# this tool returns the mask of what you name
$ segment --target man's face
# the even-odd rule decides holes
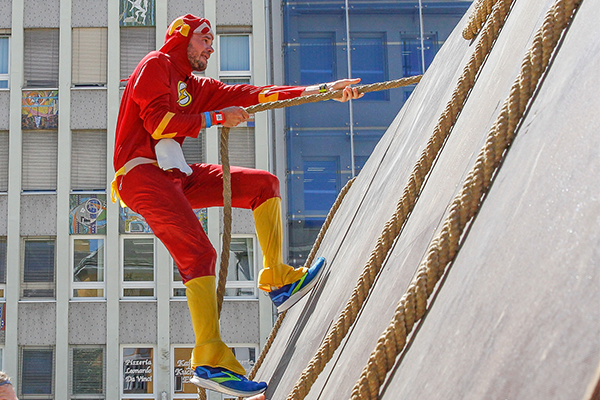
[[[190,39],[187,51],[187,55],[190,63],[194,71],[204,71],[207,66],[208,60],[214,51],[212,46],[213,40],[213,35],[207,34],[195,33]]]
[[[18,400],[15,393],[13,388],[11,384],[8,384],[0,386],[0,400]]]

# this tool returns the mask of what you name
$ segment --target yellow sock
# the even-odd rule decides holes
[[[186,288],[186,294],[196,340],[195,346],[192,353],[192,366],[194,369],[199,366],[222,367],[241,375],[245,375],[246,372],[242,365],[238,362],[233,353],[222,341],[220,335],[219,323],[215,287],[215,276],[205,276],[190,280],[185,284]]]
[[[306,273],[307,269],[303,267],[296,269],[288,265],[283,263],[282,250],[283,236],[283,232],[281,212],[281,199],[278,197],[273,197],[262,204],[253,211],[257,235],[263,254],[263,269],[260,271],[258,279],[258,287],[263,290],[268,292],[272,290],[272,287],[280,287],[298,280]]]

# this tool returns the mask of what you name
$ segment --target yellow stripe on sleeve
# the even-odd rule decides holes
[[[178,132],[164,134],[163,132],[172,118],[175,114],[171,112],[167,112],[158,126],[155,130],[152,135],[153,138],[157,140],[165,138],[170,138],[174,137],[177,133]]]
[[[270,88],[267,88],[262,91],[258,94],[259,103],[263,103],[268,102],[277,101],[280,93],[276,92],[271,94],[268,94]]]

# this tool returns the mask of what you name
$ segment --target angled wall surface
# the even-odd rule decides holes
[[[509,149],[478,214],[466,232],[457,257],[431,299],[428,312],[414,330],[381,392],[381,399],[532,399],[584,399],[589,388],[597,385],[600,356],[600,222],[599,173],[600,123],[597,118],[600,62],[599,27],[594,18],[600,14],[600,2],[583,0],[518,128],[517,137]],[[409,100],[396,117],[341,205],[318,253],[328,258],[328,267],[315,290],[289,311],[270,351],[256,378],[270,382],[266,398],[286,398],[344,307],[388,219],[392,215],[412,171],[478,40],[469,43],[461,37],[469,12],[445,44]],[[449,205],[461,187],[520,70],[522,60],[553,1],[516,1],[453,129],[426,182],[415,207],[401,231],[354,326],[311,389],[307,399],[347,398],[400,300],[448,212]]]

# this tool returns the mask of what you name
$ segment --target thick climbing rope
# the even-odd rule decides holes
[[[319,375],[330,360],[355,321],[395,240],[399,234],[415,204],[433,164],[452,129],[471,89],[474,85],[477,74],[490,51],[505,20],[513,0],[499,0],[496,4],[471,57],[459,79],[456,87],[429,140],[414,169],[391,218],[387,221],[374,249],[344,309],[330,329],[321,345],[306,367],[286,400],[297,400],[304,399]]]
[[[218,315],[221,313],[228,270],[231,235],[232,212],[231,199],[231,180],[229,158],[229,128],[223,126],[221,130],[220,143],[220,151],[223,174],[223,197],[224,201],[223,214],[223,220],[224,224],[220,267],[217,288],[217,295]],[[246,108],[247,113],[255,113],[263,111],[328,100],[341,97],[343,90],[335,90],[330,92],[298,97],[293,99],[263,103]],[[359,93],[365,93],[412,85],[420,81],[421,75],[389,81],[356,86]],[[307,260],[306,265],[310,266],[327,229],[341,201],[349,189],[354,178],[345,185],[329,213]],[[287,312],[284,312],[279,316],[259,357],[260,364],[257,360],[249,378],[252,379],[265,357]],[[206,400],[206,391],[198,387],[198,399]]]
[[[478,0],[474,7],[473,11],[470,15],[467,24],[462,33],[463,37],[467,40],[472,40],[479,32],[483,26],[491,12],[494,5],[498,0]]]
[[[226,127],[221,128],[220,147],[220,151],[223,174],[223,197],[224,201],[223,214],[224,223],[219,278],[217,288],[217,295],[219,315],[221,310],[225,289],[229,259],[231,232],[232,215],[231,196],[231,181],[228,146],[230,129]],[[248,107],[244,110],[251,114],[263,111],[338,98],[342,96],[342,90],[334,90],[329,92],[316,94],[285,100],[263,103]],[[416,84],[421,79],[421,75],[394,80],[364,85],[359,85],[355,87],[359,93],[364,93],[383,90]]]
[[[245,110],[251,114],[263,111],[281,108],[322,101],[341,97],[343,90],[332,90],[332,91],[305,96],[302,96],[290,99],[264,103],[257,104],[246,108]],[[390,81],[355,86],[355,87],[359,93],[364,93],[384,90],[412,85],[418,83],[423,75],[418,75]]]
[[[217,287],[218,313],[220,317],[228,271],[230,252],[230,248],[232,225],[232,210],[231,179],[229,157],[229,136],[230,128],[224,126],[221,130],[220,141],[220,154],[223,173],[223,200],[224,204],[223,209],[223,232],[221,258],[219,273],[219,278]]]
[[[534,37],[533,42],[522,63],[521,70],[511,89],[509,97],[504,102],[500,113],[488,134],[485,144],[479,153],[475,164],[466,178],[460,191],[452,202],[448,216],[445,218],[442,229],[431,242],[428,248],[426,258],[419,267],[416,274],[407,291],[398,303],[394,316],[389,325],[380,338],[352,392],[351,399],[377,399],[382,385],[388,372],[393,368],[397,357],[406,345],[407,337],[416,322],[422,318],[426,310],[428,298],[458,252],[461,237],[467,224],[472,220],[479,209],[506,152],[516,135],[516,130],[537,87],[548,66],[553,52],[582,0],[557,0],[545,16],[544,21]]]

